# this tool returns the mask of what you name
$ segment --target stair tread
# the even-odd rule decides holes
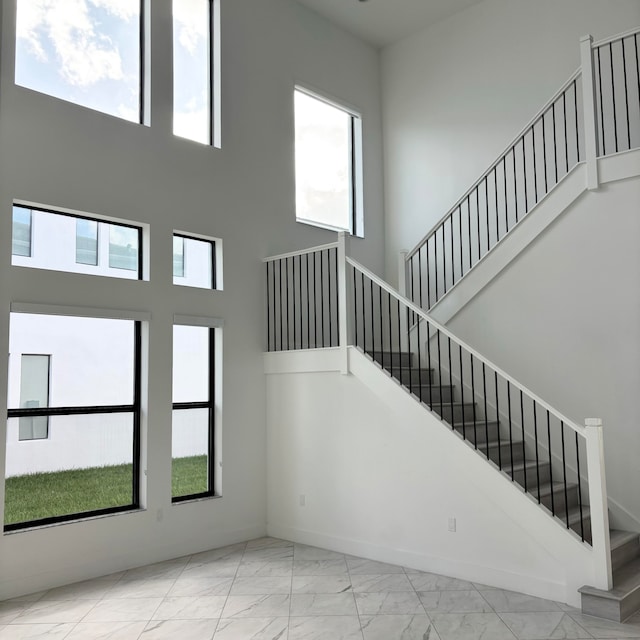
[[[620,530],[616,530],[612,529],[610,532],[610,542],[611,550],[616,549],[633,540],[640,536],[637,532]]]
[[[595,596],[610,600],[620,601],[633,593],[640,592],[640,557],[622,567],[614,572],[614,588],[608,591],[602,590],[586,585],[580,588],[579,592],[583,594]]]
[[[540,491],[540,495],[548,495],[553,491],[564,490],[564,482],[555,482],[551,483],[547,483],[540,485],[539,489]],[[567,490],[572,489],[578,485],[575,483],[567,483]],[[539,494],[537,487],[535,490],[535,495]],[[532,489],[532,493],[534,492]]]
[[[489,447],[489,448],[501,446],[513,446],[514,449],[522,446],[522,441],[518,440],[508,441],[510,440],[502,438],[499,442],[498,440],[494,440],[486,442],[481,442],[477,443],[478,448],[482,448]]]
[[[468,428],[474,428],[474,424],[477,429],[487,426],[499,424],[497,420],[487,420],[486,422],[483,420],[466,420],[463,422],[454,422],[452,426],[457,429]]]
[[[540,462],[536,463],[536,461],[532,459],[525,459],[527,460],[517,461],[512,464],[506,464],[505,467],[511,468],[515,471],[517,470],[521,470],[525,468],[535,468],[537,463],[537,467],[549,466],[549,462]]]

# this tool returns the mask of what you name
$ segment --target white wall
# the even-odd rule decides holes
[[[383,50],[382,61],[385,160],[386,262],[388,280],[397,282],[397,252],[413,247],[464,193],[524,126],[579,66],[579,37],[589,33],[598,40],[640,25],[640,2],[636,0],[536,0],[486,0],[481,3]]]
[[[0,94],[0,353],[8,353],[8,316],[11,302],[123,309],[152,314],[143,332],[145,346],[142,498],[146,511],[0,536],[0,599],[161,559],[194,552],[262,534],[266,525],[266,431],[262,352],[264,341],[263,256],[331,241],[336,235],[295,222],[293,164],[293,86],[301,82],[355,106],[362,114],[364,131],[365,240],[353,240],[354,254],[377,271],[381,268],[383,252],[381,129],[378,53],[291,0],[235,0],[222,3],[222,151],[172,137],[171,0],[153,0],[151,70],[152,127],[143,127],[66,103],[13,85],[14,1],[2,2]],[[221,498],[172,506],[170,498],[171,415],[171,342],[173,318],[175,313],[224,318],[223,424],[220,448],[224,461]],[[139,282],[11,267],[11,207],[14,199],[135,221],[149,226],[148,281]],[[174,229],[223,239],[225,288],[215,292],[172,286],[172,234]],[[0,413],[7,409],[7,371],[0,366]],[[5,427],[0,430],[0,478],[5,474]],[[0,505],[4,505],[4,487],[0,482]]]
[[[453,331],[560,411],[579,423],[586,417],[601,417],[605,427],[605,450],[608,490],[614,525],[640,531],[640,466],[637,461],[640,448],[640,430],[637,425],[637,397],[640,386],[640,298],[638,294],[640,272],[638,204],[640,200],[640,177],[605,185],[600,191],[586,193],[577,201],[450,321],[449,325]]]
[[[594,560],[590,548],[551,517],[454,433],[409,396],[400,386],[358,352],[350,351],[351,376],[338,374],[339,359],[332,364],[325,354],[305,353],[305,359],[285,353],[265,354],[269,445],[268,465],[269,491],[268,530],[269,534],[394,563],[579,605],[577,588],[593,581]],[[456,518],[457,532],[447,531],[450,517]]]

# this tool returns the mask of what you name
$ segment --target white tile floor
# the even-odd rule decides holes
[[[136,569],[0,603],[0,640],[48,639],[53,640],[469,640],[532,640],[593,638],[615,640],[640,637],[640,615],[621,625],[591,618],[558,603],[436,575],[279,540],[265,538]]]

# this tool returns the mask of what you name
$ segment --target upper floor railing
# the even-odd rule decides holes
[[[430,309],[501,241],[578,163],[587,162],[589,166],[589,188],[597,187],[597,157],[640,147],[640,64],[638,56],[638,30],[593,45],[590,37],[583,39],[582,65],[553,97],[524,128],[491,166],[404,258],[404,278],[407,296],[422,308]]]

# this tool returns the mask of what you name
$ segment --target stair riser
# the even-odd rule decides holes
[[[421,388],[416,385],[413,388],[413,393],[419,397],[421,397],[422,402],[429,404],[431,403],[439,405],[441,400],[443,403],[452,402],[453,388],[449,386],[433,386],[435,387],[424,386]]]
[[[370,352],[369,355],[371,355],[375,361],[381,364],[384,368],[395,367],[409,367],[412,362],[412,354],[406,353],[384,353],[376,352],[374,353]]]
[[[489,423],[486,425],[482,423],[477,424],[469,423],[464,426],[464,429],[462,425],[456,425],[455,430],[472,443],[484,443],[498,440],[498,423]]]
[[[632,615],[638,612],[640,608],[640,589],[636,589],[635,591],[624,598],[621,605],[621,620],[624,621]]]
[[[569,510],[578,505],[578,492],[577,487],[568,487],[566,498],[565,497],[564,487],[553,492],[553,506],[556,514],[562,519],[565,515],[567,503]],[[541,496],[541,503],[549,509],[551,510],[552,506],[552,499],[551,494],[545,496]],[[530,493],[537,498],[537,493],[535,489],[533,490],[530,489]]]
[[[590,517],[588,516],[583,518],[584,534],[584,538],[585,542],[591,544],[592,540],[591,523]],[[583,534],[579,520],[578,522],[572,524],[571,528],[578,536],[582,536]]]
[[[614,571],[632,560],[640,556],[640,541],[636,538],[612,550],[612,567]]]
[[[582,594],[582,614],[594,616],[618,622],[622,622],[638,611],[640,607],[640,588],[622,598],[621,600],[605,598],[589,594]]]
[[[489,447],[488,455],[489,459],[499,465],[501,461],[503,467],[511,465],[514,461],[516,463],[522,462],[523,458],[522,446],[518,443],[514,443],[512,451],[508,443],[504,443],[499,446],[496,445]],[[479,444],[478,450],[484,454],[487,452],[487,447]]]
[[[443,403],[442,408],[439,403],[434,401],[432,408],[434,412],[441,416],[447,423],[461,423],[464,415],[464,420],[470,423],[474,420],[474,408],[472,404],[466,405],[451,406]],[[479,412],[476,407],[476,420],[479,420]]]

